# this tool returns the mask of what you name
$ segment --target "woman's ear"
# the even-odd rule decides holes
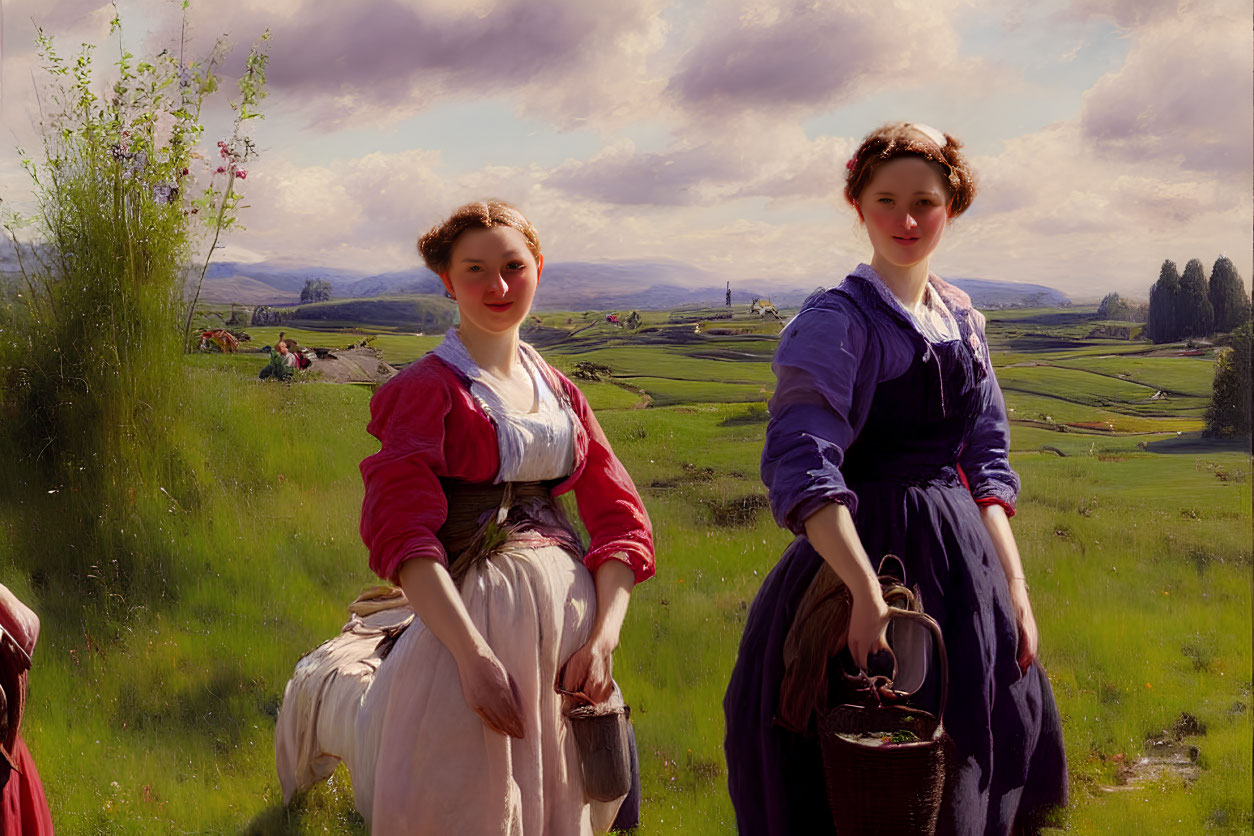
[[[453,292],[453,287],[447,271],[438,274],[444,285],[448,298],[456,300],[456,296]]]
[[[852,202],[860,222],[866,223],[860,207],[860,205],[856,200]]]
[[[538,282],[542,274],[544,259],[542,254],[538,254],[536,257],[537,265],[537,280]]]

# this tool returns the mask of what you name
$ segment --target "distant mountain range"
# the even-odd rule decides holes
[[[721,304],[725,301],[726,281],[714,273],[673,260],[630,260],[607,262],[554,262],[546,265],[535,301],[536,308],[565,310],[668,309],[689,304]],[[341,269],[261,263],[222,262],[210,265],[201,299],[206,301],[280,305],[296,303],[307,279],[325,280],[332,285],[333,299],[442,293],[441,280],[423,267],[375,274]],[[958,278],[949,280],[969,294],[978,308],[1040,307],[1066,307],[1072,302],[1065,294],[1045,286],[987,279]],[[796,306],[813,291],[813,287],[782,286],[778,279],[733,280],[732,303],[746,304],[762,296],[781,306]]]
[[[550,262],[545,268],[535,302],[536,308],[553,310],[669,309],[684,305],[722,305],[725,299],[726,277],[673,259],[590,262]],[[219,262],[209,265],[201,295],[202,302],[283,305],[296,304],[307,279],[329,281],[334,299],[443,293],[441,280],[424,267],[378,273],[273,262]],[[976,278],[952,278],[948,280],[970,294],[976,306],[985,309],[1019,307],[1065,307],[1072,301],[1062,292],[1040,285]],[[733,279],[731,288],[733,304],[747,304],[757,297],[769,298],[776,306],[796,306],[815,289],[775,278]],[[0,277],[18,270],[11,243],[0,237]],[[834,275],[827,278],[831,284],[838,283],[842,277]]]

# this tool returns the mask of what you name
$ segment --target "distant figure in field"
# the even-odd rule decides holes
[[[281,339],[271,353],[269,363],[259,372],[259,379],[265,379],[274,378],[282,381],[286,381],[291,379],[298,367],[298,356],[289,350],[286,342]]]
[[[20,733],[20,727],[24,712],[31,659],[39,634],[40,626],[38,616],[0,583],[0,785],[4,789],[0,793],[2,833],[17,836],[51,836],[53,829],[51,818],[41,781],[33,759]]]
[[[458,305],[460,325],[449,330],[440,346],[381,387],[372,399],[369,429],[382,448],[360,464],[366,489],[360,526],[374,572],[401,590],[374,590],[357,599],[346,631],[302,660],[286,690],[275,733],[278,768],[285,798],[330,773],[341,758],[350,769],[357,806],[375,834],[507,834],[511,836],[584,836],[595,829],[634,827],[639,815],[638,765],[631,742],[623,796],[590,803],[567,710],[583,702],[622,713],[622,697],[612,678],[612,661],[631,590],[654,573],[652,530],[641,499],[580,391],[519,337],[544,266],[536,231],[516,208],[491,200],[464,206],[419,239],[419,251]],[[591,542],[586,552],[555,498],[572,489]]]
[[[886,553],[901,557],[908,586],[919,586],[923,608],[941,627],[950,665],[944,722],[953,742],[937,833],[982,836],[1035,833],[1043,811],[1067,801],[1067,776],[1060,720],[1046,674],[1037,661],[1038,637],[1023,565],[1009,524],[1021,482],[1008,463],[1009,426],[984,332],[984,320],[967,295],[929,271],[930,258],[949,223],[969,206],[976,190],[958,141],[927,126],[902,123],[884,126],[865,137],[849,164],[844,195],[866,228],[873,254],[837,287],[811,297],[783,332],[772,364],[777,378],[761,465],[775,519],[797,536],[763,583],[750,611],[724,704],[729,787],[741,835],[831,834],[840,809],[829,809],[818,740],[803,716],[789,731],[779,724],[784,643],[797,608],[813,583],[838,581],[851,596],[847,644],[831,666],[866,672],[885,650],[889,613],[875,571]],[[918,675],[911,703],[935,715],[941,707],[938,677]]]

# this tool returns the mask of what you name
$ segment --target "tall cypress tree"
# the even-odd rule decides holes
[[[1220,256],[1214,263],[1210,279],[1209,296],[1214,312],[1214,328],[1216,332],[1230,332],[1251,318],[1251,301],[1245,290],[1244,284],[1231,260],[1225,256]]]
[[[1180,278],[1177,267],[1173,261],[1166,259],[1160,269],[1160,277],[1150,290],[1150,303],[1147,329],[1153,342],[1162,343],[1179,339],[1180,335],[1176,311],[1180,288]]]
[[[1196,257],[1188,262],[1180,281],[1180,293],[1177,306],[1178,324],[1181,336],[1190,337],[1205,337],[1214,331],[1214,312],[1209,298],[1207,281],[1202,263]]]
[[[1251,431],[1252,396],[1251,385],[1251,357],[1252,333],[1251,324],[1247,321],[1232,332],[1231,349],[1217,352],[1212,399],[1204,415],[1206,434],[1218,436],[1246,435]]]

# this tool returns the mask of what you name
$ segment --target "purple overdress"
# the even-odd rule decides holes
[[[961,338],[941,343],[923,337],[868,265],[861,265],[839,288],[812,296],[782,337],[773,362],[778,381],[761,465],[776,520],[798,535],[763,584],[751,608],[725,700],[729,786],[741,836],[833,833],[821,760],[815,737],[790,733],[775,724],[782,673],[782,647],[798,603],[822,561],[804,536],[804,519],[830,501],[849,506],[871,561],[889,552],[903,558],[908,585],[920,587],[925,611],[941,624],[951,669],[945,723],[958,751],[951,763],[938,832],[966,836],[1005,836],[1017,824],[1029,831],[1039,814],[1067,801],[1067,778],[1060,720],[1045,671],[1035,662],[1022,676],[1017,664],[1017,630],[1005,576],[975,500],[994,501],[1013,509],[1019,481],[1007,462],[1008,423],[983,336],[983,319],[962,292],[933,276],[930,286],[955,317]],[[933,675],[915,703],[935,713],[939,696]]]

